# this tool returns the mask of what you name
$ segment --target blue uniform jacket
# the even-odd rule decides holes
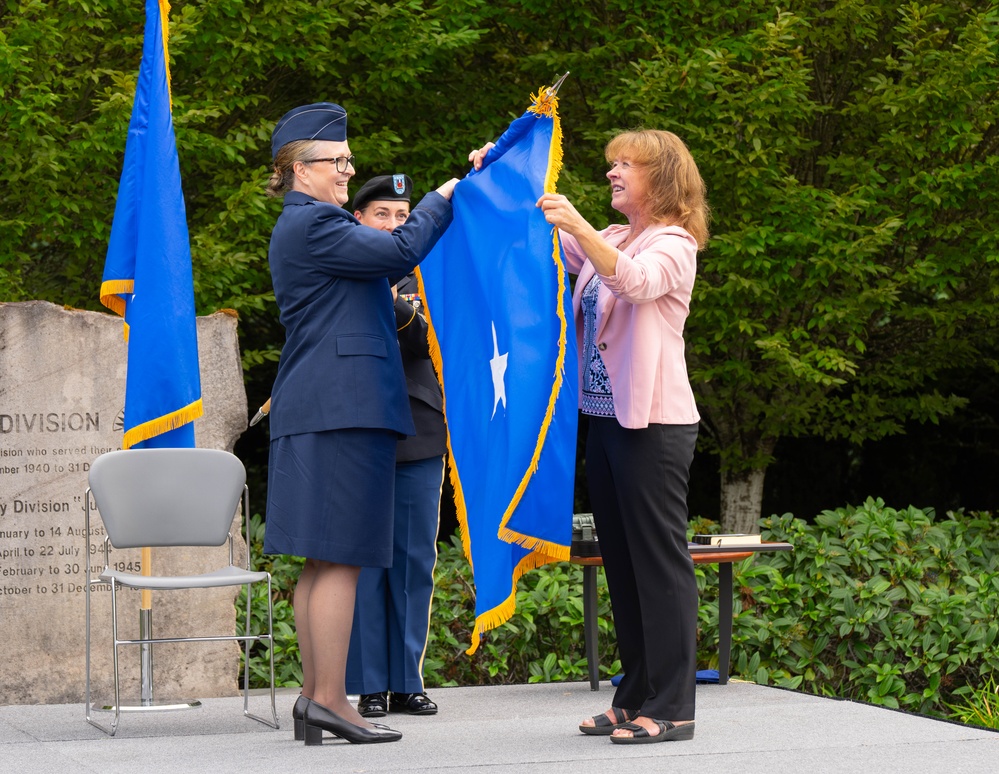
[[[435,192],[426,195],[405,223],[390,233],[363,226],[342,207],[318,201],[294,190],[285,196],[284,207],[272,233],[269,254],[272,283],[286,337],[272,394],[271,437],[347,428],[383,428],[407,435],[415,434],[399,348],[389,280],[404,277],[423,259],[453,219],[450,202]]]

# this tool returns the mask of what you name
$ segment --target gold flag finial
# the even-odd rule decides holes
[[[550,116],[557,107],[557,92],[569,74],[567,70],[552,86],[548,87],[541,86],[537,94],[531,94],[532,104],[528,109],[529,112],[533,112],[539,115]]]

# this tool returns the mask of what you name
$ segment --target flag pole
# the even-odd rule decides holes
[[[146,18],[142,56],[100,297],[102,303],[125,319],[125,338],[129,341],[124,426],[122,448],[195,447],[193,421],[203,414],[197,353],[196,319],[189,239],[172,118],[168,45],[169,0],[145,0]],[[138,704],[101,709],[122,711],[183,709],[201,706],[198,700],[157,701],[153,688],[152,597],[150,589],[142,589],[139,610],[140,695]],[[142,547],[140,575],[152,577],[152,550]],[[136,264],[143,263],[141,293],[136,288]]]
[[[140,701],[142,706],[152,706],[154,702],[153,689],[153,662],[152,645],[148,643],[141,643],[140,648]],[[149,639],[153,637],[152,624],[152,595],[150,589],[142,589],[139,616],[139,639]],[[150,547],[142,547],[141,552],[141,574],[145,577],[151,577],[152,552]]]
[[[145,643],[140,646],[140,701],[143,706],[153,705],[153,660],[151,644]],[[166,74],[166,83],[167,91],[170,96],[170,107],[172,113],[172,98],[170,80],[168,45],[169,32],[168,17],[170,8],[168,0],[159,0],[160,22],[162,34],[164,66]],[[153,637],[152,624],[152,595],[150,589],[143,589],[141,593],[139,617],[139,639],[149,639]],[[140,552],[141,562],[141,574],[145,577],[152,577],[152,552],[150,547],[143,547]]]
[[[140,707],[146,708],[154,706],[153,685],[153,652],[151,643],[141,643],[140,648]],[[170,79],[168,44],[169,35],[168,18],[170,7],[168,0],[158,0],[163,51],[164,68],[166,76],[166,84],[171,114],[172,112],[172,97]],[[139,617],[139,639],[151,639],[153,635],[152,620],[152,595],[150,589],[141,589]],[[152,577],[152,552],[150,547],[142,547],[140,554],[141,568],[140,573],[145,577]]]

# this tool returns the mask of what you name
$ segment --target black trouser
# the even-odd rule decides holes
[[[697,593],[693,564],[687,546],[687,483],[698,430],[698,425],[652,425],[643,429],[624,429],[614,418],[589,417],[585,467],[597,534],[608,583],[618,644],[624,674],[612,704],[660,720],[691,720],[695,716]]]

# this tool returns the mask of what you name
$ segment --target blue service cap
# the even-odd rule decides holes
[[[411,201],[413,186],[411,178],[403,174],[376,176],[364,184],[354,196],[353,205],[353,210],[363,210],[372,201]]]
[[[347,115],[344,108],[334,103],[323,102],[296,107],[286,113],[277,123],[272,134],[272,159],[276,156],[282,146],[295,140],[313,140],[346,141]]]

